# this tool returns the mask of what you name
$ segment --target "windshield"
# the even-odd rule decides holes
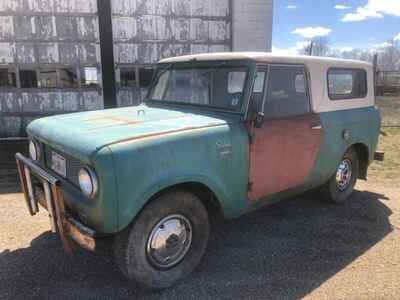
[[[215,67],[177,68],[169,66],[160,68],[155,78],[156,78],[152,88],[149,94],[149,100],[175,103],[201,105],[208,106],[225,110],[240,111],[242,105],[243,95],[247,74],[247,67],[229,67],[221,65]]]

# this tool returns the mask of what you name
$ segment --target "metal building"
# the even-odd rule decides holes
[[[32,119],[51,114],[137,104],[141,102],[153,74],[152,65],[161,58],[192,53],[249,50],[270,51],[272,36],[272,12],[273,0],[0,0],[0,138],[21,136],[25,134],[25,127]]]

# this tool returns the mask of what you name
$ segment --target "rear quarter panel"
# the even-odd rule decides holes
[[[369,161],[372,161],[378,140],[380,128],[380,115],[377,107],[370,107],[360,108],[327,112],[320,113],[321,124],[323,128],[323,135],[324,137],[319,154],[312,172],[307,180],[308,184],[315,185],[325,183],[334,173],[339,162],[347,149],[351,146],[357,143],[361,143],[368,147],[369,157]],[[342,137],[345,130],[349,130],[350,136],[347,140]]]

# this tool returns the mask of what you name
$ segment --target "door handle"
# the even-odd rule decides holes
[[[321,124],[317,124],[319,125],[315,125],[310,128],[313,130],[321,130],[322,128]]]

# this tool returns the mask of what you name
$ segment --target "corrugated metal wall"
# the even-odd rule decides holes
[[[89,85],[84,82],[85,71],[84,67],[90,67],[92,72],[100,69],[98,28],[96,0],[0,0],[0,69],[5,75],[6,69],[12,79],[8,86],[3,82],[0,93],[0,137],[24,135],[24,128],[33,119],[47,114],[101,108],[102,104],[101,87],[94,84]],[[70,83],[63,82],[63,74],[67,71],[76,76]],[[102,76],[97,76],[100,81]]]
[[[162,58],[193,53],[227,51],[231,51],[231,0],[221,0],[217,1],[207,0],[112,0],[114,52],[117,80],[119,88],[118,93],[118,104],[123,105],[131,105],[137,103],[145,92],[146,88],[141,82],[140,71],[136,77],[136,88],[125,88],[121,82],[120,68],[126,69],[135,66],[145,66],[153,63]]]
[[[23,136],[26,126],[32,119],[50,114],[103,108],[103,96],[101,80],[100,49],[97,0],[0,0],[0,137]],[[257,48],[269,50],[272,28],[272,0],[245,0],[246,5],[240,5],[243,0],[111,0],[111,7],[114,59],[117,90],[117,104],[121,106],[138,104],[143,98],[152,75],[152,65],[161,58],[192,53],[228,51],[232,50],[233,36],[237,44],[243,37],[243,30],[238,34],[232,34],[232,14],[237,10],[235,22],[248,28],[247,35],[253,35],[257,40]],[[263,15],[271,21],[265,22]]]

